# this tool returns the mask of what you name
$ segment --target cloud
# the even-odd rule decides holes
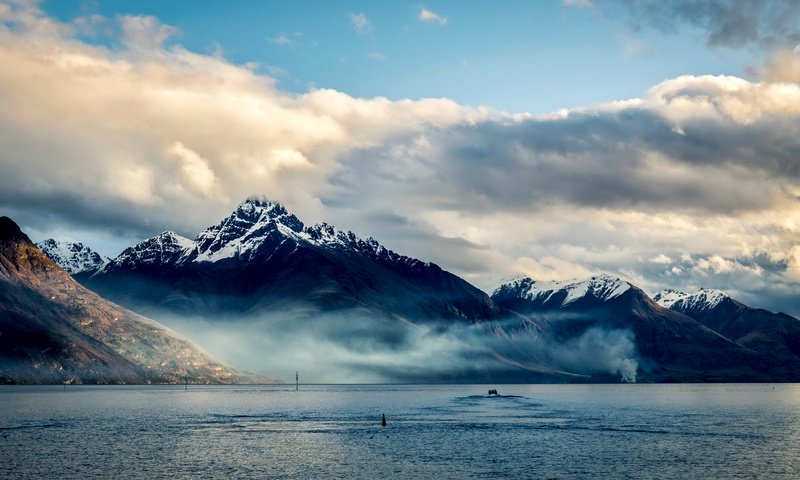
[[[440,15],[432,11],[425,8],[421,8],[418,18],[421,21],[431,23],[436,23],[440,25],[446,25],[448,22],[448,18]]]
[[[650,47],[646,42],[627,32],[616,32],[614,36],[617,41],[623,45],[623,58],[628,59],[644,54],[650,51]]]
[[[279,200],[309,224],[321,220],[374,237],[399,252],[435,262],[490,291],[502,277],[526,272],[538,278],[570,278],[600,271],[625,275],[647,288],[710,286],[734,292],[745,301],[800,314],[800,241],[800,85],[784,81],[754,81],[728,76],[683,76],[663,81],[637,98],[537,117],[462,106],[450,99],[392,100],[384,98],[359,99],[328,88],[297,94],[285,92],[250,66],[233,64],[221,56],[195,53],[169,41],[174,31],[153,20],[139,20],[125,33],[122,18],[105,19],[114,37],[94,45],[81,39],[78,26],[46,17],[36,7],[0,8],[0,62],[0,208],[26,228],[44,234],[58,231],[111,232],[126,243],[170,228],[190,236],[226,215],[236,202],[253,193]],[[155,31],[153,41],[134,40],[133,31]]]
[[[285,34],[280,34],[273,37],[267,39],[270,43],[281,46],[285,46],[292,45],[294,42],[290,37]]]
[[[671,264],[673,260],[669,257],[663,254],[660,254],[656,256],[649,259],[650,262],[658,264]]]
[[[463,238],[477,245],[489,245],[496,256],[489,271],[496,275],[525,273],[540,279],[569,278],[603,270],[637,279],[646,288],[650,285],[680,287],[687,282],[738,291],[744,300],[790,307],[785,295],[768,293],[769,281],[785,290],[798,285],[787,269],[758,267],[738,260],[763,251],[791,263],[800,212],[800,168],[795,159],[800,151],[800,116],[797,85],[752,82],[734,77],[686,76],[662,82],[638,99],[541,117],[521,117],[436,128],[399,137],[388,145],[351,152],[331,181],[338,187],[325,200],[348,205],[370,197],[373,208],[390,205],[399,214],[424,220],[446,237]],[[490,284],[489,278],[476,268],[471,279],[481,285]],[[669,263],[687,252],[696,257],[692,264]],[[425,256],[424,247],[410,246],[406,252]],[[796,301],[790,311],[800,311]]]
[[[469,209],[473,211],[508,211],[542,208],[552,204],[568,204],[580,207],[651,210],[670,209],[731,214],[793,204],[795,200],[787,191],[796,185],[800,169],[793,159],[798,149],[800,86],[756,84],[726,77],[683,77],[655,86],[641,102],[620,108],[612,105],[586,111],[576,111],[557,119],[531,119],[509,122],[490,121],[429,130],[406,140],[404,145],[352,154],[346,161],[353,166],[340,172],[336,178],[353,196],[361,195],[360,185],[376,186],[384,192],[390,185],[408,188],[407,194],[417,199],[423,186],[439,193],[425,201],[439,209]],[[399,181],[393,166],[404,163],[404,172],[425,172],[413,182]],[[684,133],[675,133],[676,124]]]
[[[562,5],[565,7],[575,7],[582,8],[593,7],[594,5],[592,0],[562,0]]]
[[[772,82],[778,82],[795,83],[800,82],[800,50],[796,47],[792,49],[787,48],[779,50],[765,60],[759,68],[754,69],[750,69],[750,72],[759,78]]]
[[[793,0],[678,0],[666,2],[658,0],[620,0],[616,3],[623,7],[636,27],[650,26],[665,32],[673,32],[683,25],[699,28],[705,32],[706,42],[709,46],[718,46],[732,48],[755,46],[763,48],[772,48],[800,43],[800,3]]]
[[[362,34],[372,30],[372,26],[367,16],[363,13],[350,13],[349,16],[352,26],[356,33]]]
[[[410,131],[488,118],[490,111],[466,108],[446,99],[392,102],[384,98],[358,99],[333,90],[319,89],[299,95],[278,91],[272,78],[259,75],[250,67],[231,64],[220,56],[196,54],[178,46],[164,47],[165,34],[151,41],[131,40],[131,32],[172,32],[154,20],[108,19],[108,23],[127,24],[128,32],[118,36],[130,40],[113,49],[78,41],[70,24],[60,24],[35,10],[4,12],[5,26],[0,32],[0,57],[6,66],[0,73],[0,98],[4,106],[0,114],[0,166],[5,174],[0,181],[0,203],[6,211],[27,217],[23,224],[37,228],[56,221],[86,228],[124,229],[126,237],[147,235],[169,226],[191,236],[250,193],[261,193],[284,202],[306,218],[322,219],[319,195],[328,188],[327,178],[340,167],[337,158],[351,149],[380,144],[384,139]]]
[[[188,148],[181,142],[177,141],[168,147],[167,151],[179,161],[184,178],[189,188],[205,196],[211,195],[216,188],[216,176],[208,161],[192,150]]]
[[[123,33],[122,40],[130,46],[148,48],[158,47],[162,45],[171,37],[177,34],[178,30],[174,27],[167,25],[161,24],[158,19],[152,16],[134,16],[127,15],[118,17]]]

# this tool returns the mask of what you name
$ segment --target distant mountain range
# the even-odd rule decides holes
[[[434,264],[397,254],[370,238],[362,238],[324,223],[308,227],[278,203],[252,197],[236,207],[229,216],[190,239],[168,231],[128,248],[114,259],[97,261],[86,247],[64,246],[50,240],[42,244],[43,251],[73,271],[76,278],[103,297],[153,318],[183,318],[201,324],[251,325],[253,334],[274,337],[286,331],[309,338],[312,345],[331,342],[356,357],[372,358],[376,351],[401,355],[417,342],[439,338],[460,346],[457,361],[396,366],[370,366],[367,360],[357,367],[379,369],[388,381],[548,381],[552,382],[643,381],[800,381],[800,321],[790,316],[747,307],[719,291],[703,290],[691,295],[675,291],[660,292],[651,299],[641,288],[605,274],[573,282],[543,282],[524,277],[499,286],[491,296]]]
[[[39,250],[11,219],[0,216],[0,383],[237,383],[268,380],[226,366],[216,361],[187,339],[151,320],[108,302],[82,286]],[[63,261],[72,262],[73,272],[80,274],[84,265],[94,257],[83,248],[67,248],[68,252],[76,254],[81,261],[74,263],[76,255],[64,255],[63,250],[48,242],[49,253]]]
[[[602,275],[578,282],[538,282],[527,277],[502,285],[493,293],[492,298],[496,305],[510,309],[549,325],[554,338],[563,341],[580,336],[589,329],[632,331],[641,363],[642,376],[652,381],[776,381],[788,378],[800,378],[800,359],[797,355],[777,357],[767,350],[753,348],[752,342],[742,341],[742,337],[730,337],[728,329],[716,330],[716,323],[694,316],[695,312],[708,311],[719,307],[718,297],[687,296],[666,308],[647,296],[641,289],[620,279]],[[728,324],[731,312],[719,310],[707,317],[717,319],[719,324]],[[656,299],[672,298],[668,292],[657,295]],[[792,319],[796,327],[800,327],[800,321]],[[680,305],[692,306],[685,311]]]
[[[766,310],[749,307],[735,300],[720,290],[700,289],[697,293],[689,294],[673,290],[665,290],[657,293],[654,298],[657,302],[673,311],[679,312],[694,319],[703,325],[719,333],[746,348],[757,352],[770,358],[772,362],[770,370],[772,375],[794,377],[797,371],[800,354],[800,320],[783,313],[773,313]]]

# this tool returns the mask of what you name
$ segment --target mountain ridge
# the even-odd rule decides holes
[[[44,254],[72,276],[81,275],[91,275],[104,266],[110,259],[105,258],[89,247],[79,242],[61,241],[51,238],[35,244]]]
[[[184,337],[151,320],[112,304],[85,288],[39,250],[11,219],[3,216],[0,220],[0,336],[0,383],[164,383],[236,383],[259,377],[224,366]]]
[[[83,283],[105,296],[143,314],[188,316],[214,322],[249,321],[277,328],[330,334],[337,339],[351,338],[392,350],[408,342],[408,327],[426,326],[433,333],[446,331],[454,326],[478,327],[468,338],[493,346],[484,352],[510,368],[521,368],[529,372],[564,375],[568,378],[609,378],[605,372],[622,372],[620,364],[630,371],[622,378],[635,378],[638,370],[645,381],[752,381],[800,379],[800,365],[792,352],[800,350],[800,335],[776,342],[786,348],[777,356],[766,348],[696,314],[702,310],[729,304],[740,310],[743,306],[722,292],[705,288],[696,297],[674,290],[659,293],[652,298],[633,283],[604,273],[580,280],[543,282],[524,277],[500,285],[490,296],[437,265],[390,251],[372,237],[362,238],[326,223],[307,226],[280,203],[251,197],[237,206],[228,216],[189,239],[168,231],[129,247]],[[605,371],[553,360],[567,358],[563,348],[552,345],[595,345],[594,349],[623,349],[625,354],[611,360]],[[783,315],[784,330],[800,325],[796,319]],[[680,305],[694,305],[698,312],[676,309]],[[366,320],[363,324],[344,319],[354,316]],[[769,344],[780,333],[770,330]]]
[[[183,313],[199,309],[228,313],[237,309],[236,301],[246,302],[248,311],[267,307],[271,298],[307,303],[323,309],[365,307],[380,311],[386,310],[383,302],[373,298],[394,288],[408,302],[395,301],[389,310],[404,316],[423,313],[439,318],[461,317],[475,319],[492,316],[493,307],[487,294],[435,264],[401,255],[384,247],[372,238],[363,239],[324,223],[307,227],[279,203],[251,198],[238,205],[228,217],[200,232],[192,242],[179,245],[166,256],[162,255],[156,241],[149,239],[127,249],[84,283],[102,294],[136,309],[163,308]],[[196,293],[219,294],[214,302],[208,303],[196,298]],[[162,292],[148,298],[139,283],[152,283],[154,291]],[[142,258],[150,256],[157,259],[158,269],[150,269]],[[115,284],[129,283],[132,295],[126,296],[123,288],[114,288]],[[436,286],[438,298],[426,291],[426,286]],[[318,286],[312,291],[308,291],[308,286]]]
[[[642,359],[643,377],[656,381],[763,381],[769,379],[800,378],[800,362],[795,361],[779,372],[780,360],[768,352],[738,343],[702,322],[680,312],[660,306],[642,290],[623,280],[603,275],[576,282],[544,282],[541,289],[533,279],[523,279],[498,287],[492,297],[497,304],[550,324],[556,337],[573,338],[592,328],[631,330],[635,338],[637,350]],[[574,292],[585,293],[581,295],[568,296]]]

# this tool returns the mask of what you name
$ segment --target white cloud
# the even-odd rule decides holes
[[[447,99],[389,101],[384,98],[358,99],[333,90],[318,89],[299,95],[279,91],[271,78],[257,74],[251,67],[234,65],[219,56],[195,54],[179,46],[164,48],[164,35],[147,44],[132,40],[127,49],[115,50],[87,44],[73,38],[69,29],[34,11],[0,32],[0,57],[5,67],[0,70],[0,132],[1,204],[7,205],[15,193],[28,192],[28,204],[49,203],[47,218],[71,218],[73,222],[121,223],[113,228],[146,231],[168,227],[190,233],[227,212],[232,204],[255,192],[286,203],[307,219],[321,220],[319,197],[333,188],[327,180],[340,168],[339,156],[354,148],[377,145],[394,136],[431,127],[491,118],[493,112],[461,106]],[[118,21],[138,26],[124,35],[143,31],[170,32],[152,20],[135,21],[128,18]],[[16,211],[27,207],[16,201]]]
[[[668,264],[672,263],[672,259],[664,254],[660,254],[656,256],[649,258],[648,261],[658,264]]]
[[[209,197],[214,191],[216,186],[216,176],[206,159],[202,158],[198,153],[188,148],[182,143],[176,141],[167,149],[168,153],[172,155],[179,161],[184,178],[190,189]]]
[[[161,24],[157,18],[152,16],[130,16],[127,15],[118,17],[123,33],[123,40],[131,46],[145,48],[153,48],[160,47],[168,39],[178,33],[177,28],[167,25]]]
[[[565,7],[575,7],[582,8],[593,7],[593,0],[562,0],[562,5]]]
[[[280,34],[273,37],[267,39],[270,43],[281,46],[285,46],[292,45],[294,42],[290,37],[285,34]]]
[[[659,113],[673,120],[678,124],[700,118],[729,119],[739,123],[748,124],[772,115],[785,116],[792,116],[800,114],[800,85],[786,83],[752,82],[733,76],[690,76],[686,75],[662,82],[649,90],[647,100],[652,106],[659,109]]]
[[[800,82],[800,46],[797,46],[792,49],[782,49],[772,54],[760,67],[753,72],[758,76],[768,81],[794,83]]]
[[[537,117],[465,107],[449,99],[400,100],[355,98],[332,89],[314,89],[304,94],[286,93],[252,67],[232,64],[220,56],[196,54],[180,46],[164,46],[172,31],[153,20],[139,20],[124,33],[130,42],[117,50],[80,41],[73,28],[29,9],[0,12],[8,26],[0,30],[0,194],[0,206],[27,229],[110,232],[139,237],[169,228],[191,235],[225,215],[236,202],[253,193],[281,201],[308,223],[323,220],[372,236],[406,254],[434,261],[490,291],[501,277],[525,272],[539,278],[573,278],[599,271],[622,273],[655,287],[709,286],[738,291],[747,299],[771,298],[800,311],[796,296],[799,285],[800,178],[797,160],[800,145],[800,85],[785,82],[751,81],[729,76],[683,76],[660,83],[639,98]],[[151,42],[133,38],[141,31],[155,32]]]
[[[420,21],[432,23],[436,23],[440,25],[446,25],[448,22],[448,18],[440,15],[432,11],[425,8],[421,8],[418,18]]]
[[[353,28],[357,33],[361,34],[372,30],[372,26],[367,16],[363,13],[350,13],[349,16]]]

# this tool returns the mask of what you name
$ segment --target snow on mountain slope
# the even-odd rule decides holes
[[[86,280],[86,285],[122,305],[151,314],[163,309],[179,313],[239,315],[289,305],[328,311],[357,308],[372,314],[433,321],[458,317],[475,321],[496,317],[501,314],[486,294],[462,279],[433,264],[395,253],[371,238],[362,238],[324,223],[307,227],[279,203],[257,198],[249,198],[237,206],[228,216],[190,240],[168,232],[127,249],[103,269]]]
[[[538,281],[525,277],[502,285],[493,293],[492,297],[515,297],[529,300],[540,305],[555,302],[554,307],[563,307],[584,298],[590,298],[604,302],[616,298],[632,288],[631,284],[621,279],[602,274],[579,281]]]
[[[104,265],[108,260],[90,248],[80,243],[65,241],[59,241],[51,238],[35,244],[45,255],[71,275],[87,272],[94,272]]]
[[[381,262],[400,265],[413,269],[431,267],[432,264],[398,254],[386,248],[371,237],[363,239],[349,231],[342,231],[326,223],[306,226],[294,215],[288,212],[280,203],[251,197],[243,202],[227,217],[217,224],[205,229],[193,241],[172,232],[166,232],[127,249],[119,256],[113,260],[106,270],[122,267],[131,268],[137,265],[161,264],[176,265],[187,262],[212,263],[228,259],[236,259],[247,262],[256,258],[264,251],[276,250],[287,243],[295,249],[298,244],[366,256]]]
[[[718,289],[713,289],[701,288],[696,292],[691,294],[669,289],[660,291],[654,295],[653,299],[659,304],[669,309],[685,312],[685,311],[700,312],[707,311],[713,309],[730,296]]]
[[[208,228],[199,234],[193,243],[197,246],[197,255],[191,260],[197,262],[213,262],[229,258],[240,257],[246,257],[271,238],[277,236],[278,244],[284,238],[297,239],[303,228],[303,223],[295,216],[287,211],[280,203],[251,198],[240,204],[232,214],[217,224]]]
[[[689,294],[684,292],[672,289],[665,289],[658,292],[652,297],[655,302],[662,306],[666,308],[670,308],[674,303],[685,298],[689,296]]]
[[[98,273],[121,268],[128,268],[135,269],[140,266],[155,265],[166,263],[173,263],[181,259],[195,248],[195,242],[170,231],[166,231],[158,235],[126,249],[117,257],[108,262]]]
[[[326,223],[321,223],[310,227],[305,227],[300,235],[302,239],[309,243],[322,247],[341,250],[365,255],[375,260],[381,260],[389,263],[402,264],[412,268],[417,267],[430,267],[431,263],[422,261],[399,254],[382,246],[378,241],[370,236],[363,240],[350,231],[342,231]]]

